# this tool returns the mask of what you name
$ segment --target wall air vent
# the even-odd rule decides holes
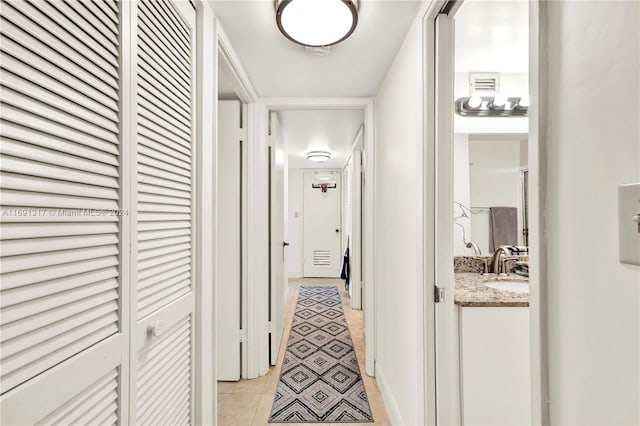
[[[316,267],[320,266],[321,267],[327,267],[331,266],[331,252],[328,250],[313,250],[313,265]]]
[[[500,73],[469,73],[469,91],[470,95],[487,95],[499,93],[500,85]]]

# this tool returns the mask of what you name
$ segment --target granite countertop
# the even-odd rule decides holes
[[[519,293],[495,289],[482,285],[483,282],[500,281],[515,281],[528,282],[527,278],[516,274],[484,276],[476,272],[455,272],[455,279],[456,284],[455,291],[455,304],[468,307],[529,307],[529,293]]]

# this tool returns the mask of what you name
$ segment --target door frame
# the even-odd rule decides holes
[[[220,22],[216,19],[216,37],[217,49],[215,83],[215,98],[217,101],[219,59],[223,60],[230,73],[230,79],[234,90],[243,106],[243,146],[242,243],[242,318],[243,334],[241,379],[254,378],[267,373],[269,368],[268,335],[262,332],[268,328],[268,306],[264,303],[268,289],[268,222],[267,140],[265,139],[267,118],[262,116],[263,110],[256,91],[252,83]],[[217,109],[214,117],[217,139]],[[214,178],[214,186],[218,179],[217,174]]]
[[[375,163],[374,152],[375,129],[374,125],[375,99],[366,97],[270,97],[261,99],[263,111],[260,115],[263,121],[260,126],[266,126],[269,111],[339,109],[362,109],[365,117],[364,124],[365,129],[364,148],[367,153],[367,166],[365,170],[365,206],[363,206],[365,213],[362,224],[364,240],[363,249],[363,282],[366,286],[364,305],[371,308],[364,311],[365,323],[365,351],[366,355],[365,364],[366,375],[375,377],[376,337],[376,327],[375,323],[376,299],[375,295],[376,287],[374,272],[374,214]]]
[[[342,170],[343,174],[345,193],[341,199],[346,201],[347,183],[351,184],[352,197],[351,226],[351,239],[349,243],[350,249],[350,281],[357,284],[354,286],[350,285],[349,289],[351,306],[355,309],[362,309],[362,290],[360,284],[363,280],[363,261],[362,257],[363,243],[363,194],[364,180],[362,175],[364,171],[363,163],[364,159],[364,124],[358,131],[355,137],[345,165]],[[351,177],[351,182],[347,182],[346,175],[346,171],[349,166],[349,162],[352,162],[352,166],[351,173],[356,172]],[[347,206],[345,204],[342,209],[344,214]],[[342,215],[344,219],[349,220],[349,217]],[[342,223],[343,231],[346,224]],[[357,211],[354,215],[354,205]]]
[[[529,86],[530,96],[529,119],[529,188],[536,189],[529,192],[529,252],[531,260],[529,282],[530,288],[531,404],[532,424],[549,424],[549,407],[546,300],[546,248],[542,231],[544,227],[544,202],[543,196],[545,171],[544,164],[545,147],[540,134],[541,121],[538,106],[543,95],[544,86],[539,81],[541,65],[539,61],[540,37],[539,29],[541,8],[539,0],[529,0]],[[427,290],[435,288],[436,252],[436,234],[448,229],[450,225],[437,220],[438,205],[449,199],[451,194],[442,194],[442,188],[438,186],[436,120],[438,83],[436,79],[437,64],[436,47],[436,20],[441,11],[454,12],[462,5],[463,0],[434,0],[426,9],[422,17],[423,55],[423,103],[426,115],[423,121],[423,138],[425,147],[423,160],[425,213],[424,232],[425,251],[424,268],[424,285]],[[436,328],[434,324],[436,313],[434,291],[425,291],[423,324],[424,328],[426,363],[424,383],[426,399],[424,416],[428,425],[438,425],[436,378],[441,365],[436,366]],[[439,332],[454,333],[453,324],[448,323]],[[441,167],[439,172],[450,173],[450,168]]]

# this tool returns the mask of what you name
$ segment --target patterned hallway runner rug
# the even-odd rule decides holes
[[[372,422],[373,419],[346,320],[343,311],[337,287],[303,286],[300,290],[280,377],[275,395],[269,422],[276,423],[299,422]]]

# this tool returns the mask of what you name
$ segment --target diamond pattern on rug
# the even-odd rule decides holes
[[[280,378],[274,399],[269,423],[331,422],[340,423],[373,422],[373,418],[360,372],[348,327],[343,312],[339,294],[336,287],[315,286],[302,286],[300,290]]]

